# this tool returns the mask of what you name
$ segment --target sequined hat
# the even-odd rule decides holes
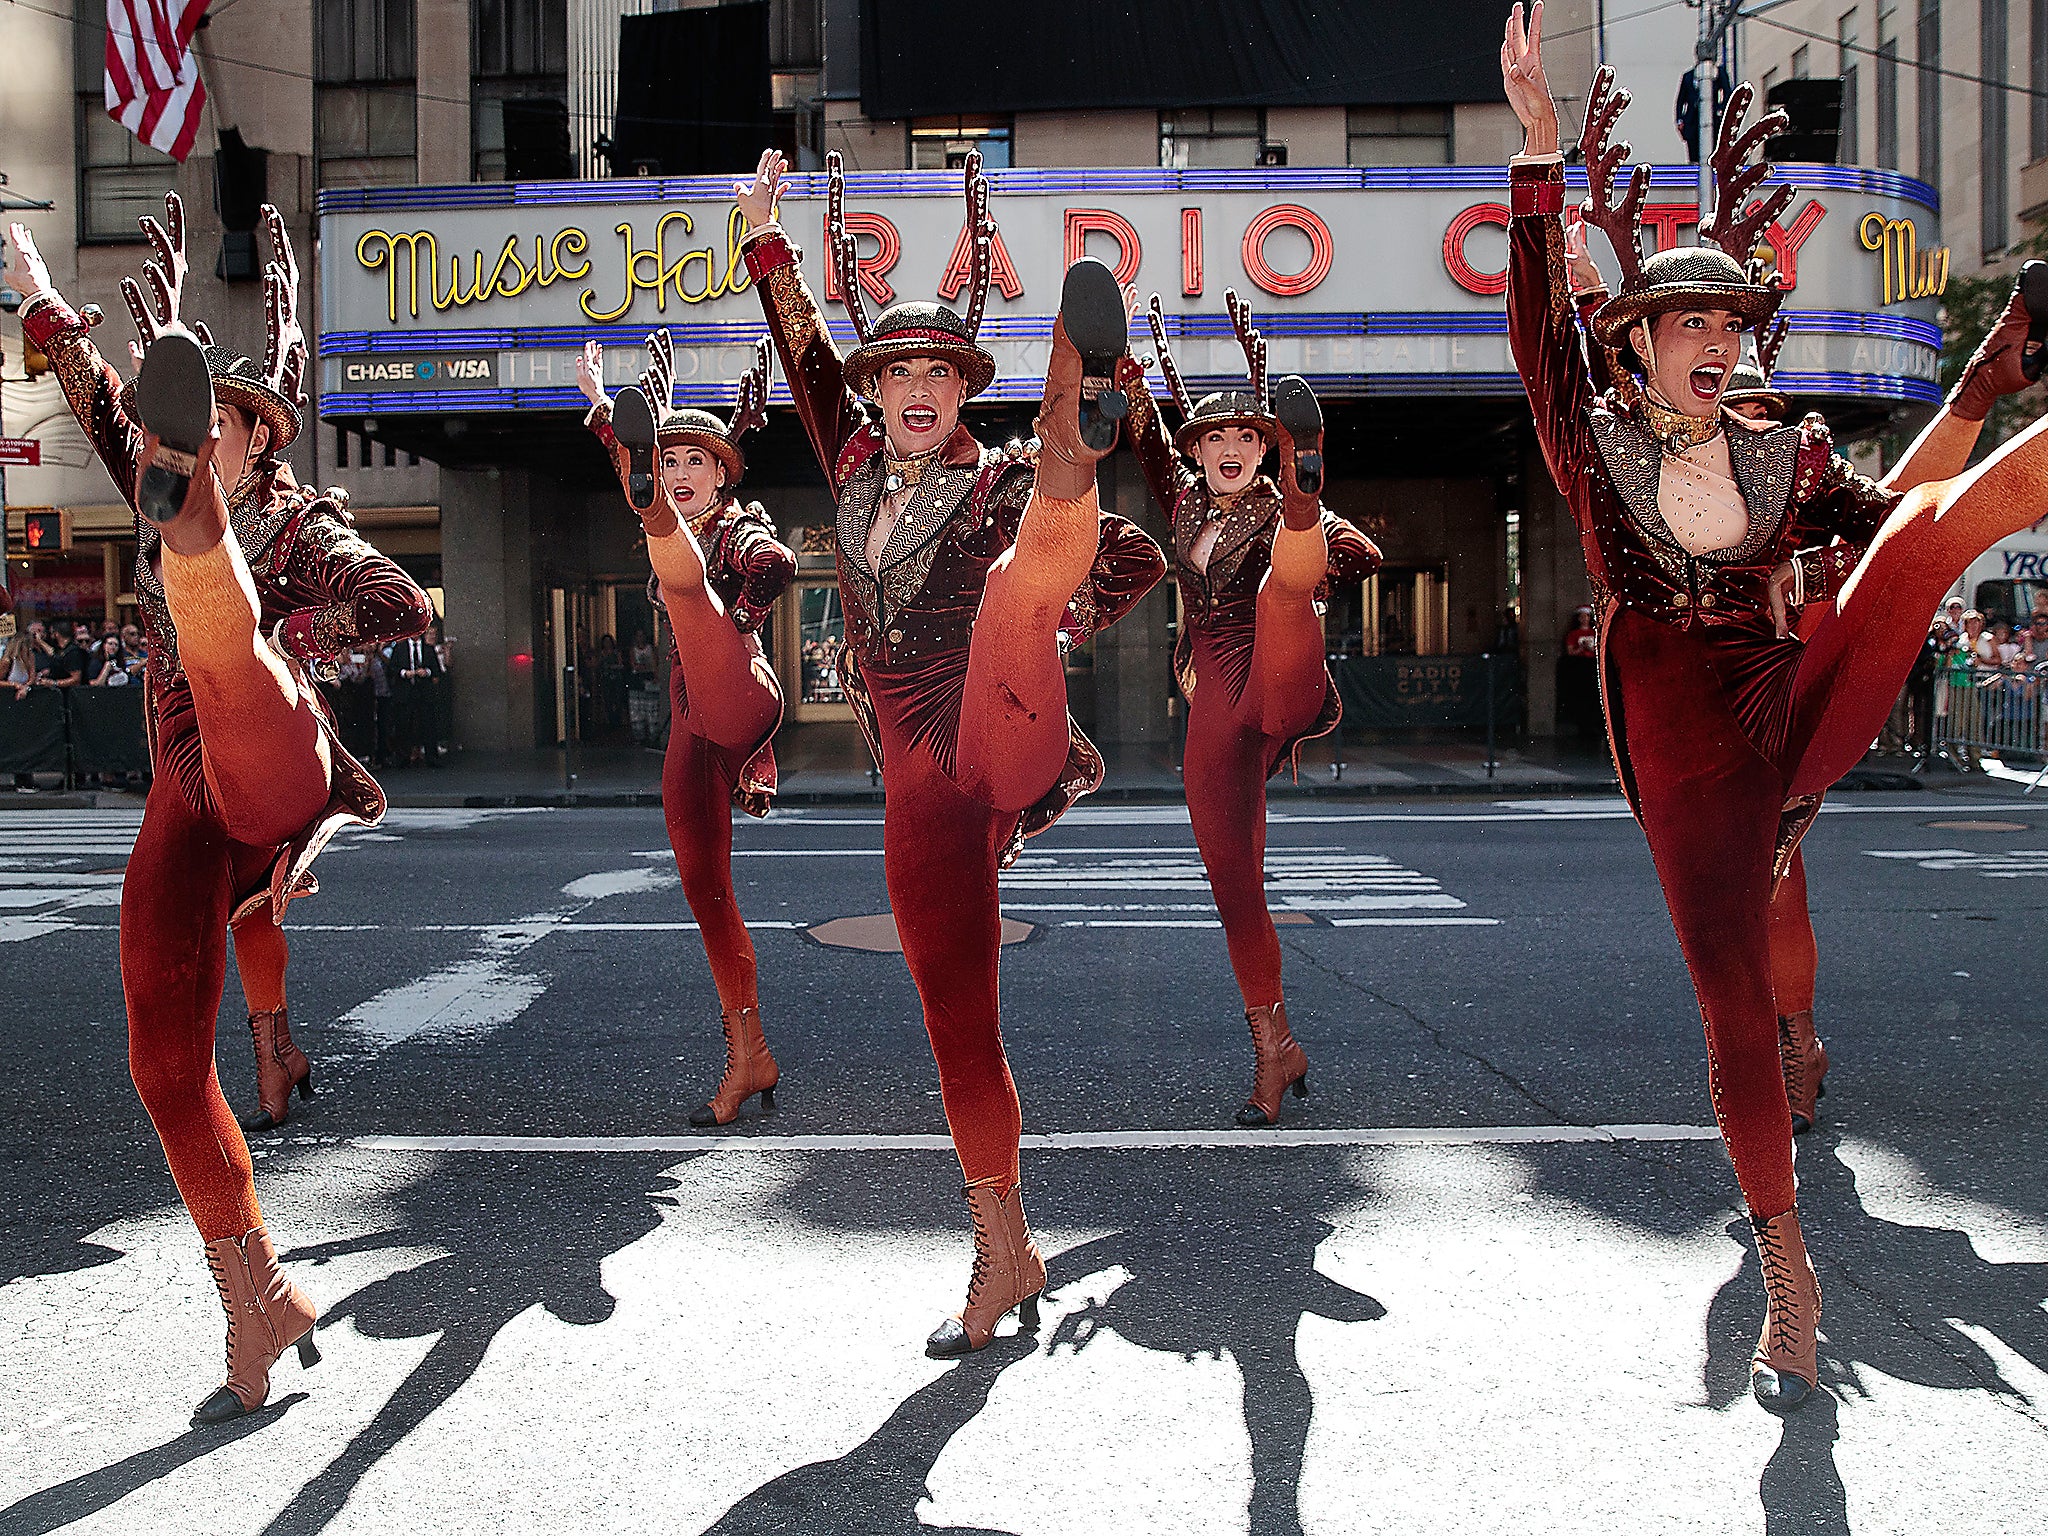
[[[744,475],[745,459],[737,443],[746,432],[767,423],[766,406],[771,363],[770,344],[765,337],[757,341],[754,361],[738,383],[734,413],[728,422],[710,412],[699,408],[677,408],[673,403],[675,369],[673,342],[665,326],[648,336],[649,366],[640,382],[656,418],[656,443],[659,448],[687,445],[699,446],[714,455],[726,468],[728,490],[738,484]]]
[[[1226,291],[1226,304],[1247,363],[1249,389],[1216,391],[1192,403],[1167,344],[1163,310],[1159,295],[1153,293],[1148,304],[1148,316],[1161,368],[1184,421],[1173,437],[1178,451],[1192,457],[1196,443],[1208,432],[1229,427],[1247,427],[1258,431],[1269,449],[1277,439],[1276,421],[1269,398],[1266,345],[1262,335],[1252,324],[1251,307],[1232,289]]]

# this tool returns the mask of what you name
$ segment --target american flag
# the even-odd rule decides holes
[[[193,147],[205,101],[205,92],[191,40],[207,9],[207,0],[106,0],[105,100],[108,113],[142,141],[182,162]]]

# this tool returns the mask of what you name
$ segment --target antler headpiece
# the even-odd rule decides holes
[[[998,227],[990,212],[990,190],[978,150],[969,150],[964,168],[965,236],[968,242],[967,307],[964,315],[940,302],[908,301],[894,304],[869,321],[858,256],[857,236],[846,228],[843,166],[837,151],[827,154],[827,236],[835,284],[852,321],[858,346],[844,360],[846,382],[861,393],[871,393],[874,377],[891,361],[918,356],[943,358],[958,367],[967,385],[966,398],[982,393],[995,378],[995,358],[977,343],[993,269]]]
[[[253,415],[271,429],[266,456],[275,457],[297,436],[302,428],[307,350],[297,311],[299,270],[282,215],[267,203],[260,209],[271,253],[265,272],[266,350],[262,364],[215,340],[203,322],[189,322],[189,329],[200,340],[217,399]],[[141,339],[135,351],[138,360],[171,326],[187,324],[182,315],[182,287],[188,271],[182,202],[175,193],[166,193],[164,222],[145,215],[138,221],[154,253],[144,266],[142,283],[124,277],[120,287]]]
[[[1725,310],[1738,314],[1746,328],[1761,328],[1776,312],[1782,296],[1778,287],[1758,281],[1746,267],[1761,231],[1781,214],[1794,192],[1781,185],[1759,200],[1749,202],[1749,194],[1770,172],[1769,164],[1749,158],[1788,121],[1782,112],[1770,113],[1745,132],[1741,126],[1755,92],[1744,83],[1731,94],[1711,163],[1717,190],[1715,210],[1701,225],[1702,244],[1659,251],[1646,258],[1641,255],[1640,219],[1651,181],[1647,165],[1632,168],[1625,192],[1615,196],[1615,174],[1631,153],[1629,143],[1609,144],[1613,129],[1631,97],[1616,86],[1613,68],[1603,65],[1592,84],[1581,145],[1588,170],[1589,195],[1581,206],[1582,219],[1605,232],[1621,267],[1623,282],[1592,319],[1597,340],[1634,356],[1625,338],[1631,326],[1660,314],[1682,309]]]
[[[738,484],[746,467],[737,443],[746,432],[766,424],[771,355],[767,338],[757,341],[753,361],[738,383],[735,408],[729,421],[722,421],[711,411],[690,407],[678,409],[674,404],[674,349],[670,332],[664,327],[648,336],[649,364],[640,381],[655,416],[657,445],[664,447],[688,444],[698,446],[718,457],[727,469],[727,488]]]
[[[1225,303],[1247,365],[1249,389],[1216,391],[1194,404],[1168,348],[1163,308],[1159,294],[1151,295],[1147,312],[1162,371],[1184,420],[1174,437],[1179,451],[1192,454],[1194,444],[1204,433],[1226,427],[1243,426],[1254,428],[1271,444],[1275,438],[1275,425],[1269,397],[1266,343],[1260,331],[1253,325],[1251,306],[1232,289],[1226,290]]]

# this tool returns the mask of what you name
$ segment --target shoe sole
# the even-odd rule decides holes
[[[162,333],[148,350],[133,389],[137,422],[159,440],[159,453],[143,473],[137,486],[138,511],[154,524],[170,523],[182,512],[192,474],[196,472],[196,454],[210,433],[215,402],[202,346],[195,335],[179,326]]]
[[[1324,429],[1324,420],[1318,400],[1303,378],[1289,375],[1280,380],[1274,388],[1274,411],[1280,424],[1298,445],[1305,440],[1319,441]],[[1302,490],[1311,494],[1319,493],[1323,479],[1323,459],[1319,446],[1313,449],[1296,449],[1296,482]]]
[[[613,433],[627,451],[628,467],[627,497],[634,510],[642,512],[651,510],[655,501],[654,456],[656,429],[651,407],[644,393],[636,386],[629,386],[618,395],[613,408]]]
[[[2030,259],[2020,270],[2018,284],[2022,302],[2032,321],[2028,336],[2028,343],[2048,342],[2048,262]],[[2024,376],[2030,381],[2038,381],[2048,366],[2048,345],[2044,345],[2030,357],[2023,355],[2021,366]]]
[[[1083,381],[1080,421],[1082,441],[1091,448],[1104,449],[1113,445],[1118,424],[1128,413],[1128,399],[1113,383],[1116,363],[1128,352],[1129,330],[1123,295],[1110,268],[1095,258],[1083,258],[1068,269],[1064,281],[1059,315],[1066,335],[1081,357]]]

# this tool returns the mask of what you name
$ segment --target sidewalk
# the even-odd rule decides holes
[[[1604,744],[1546,741],[1499,749],[1490,773],[1484,741],[1449,735],[1435,740],[1408,734],[1371,740],[1317,741],[1303,752],[1298,779],[1284,769],[1269,782],[1269,799],[1356,799],[1377,797],[1615,794],[1620,789]],[[657,750],[628,747],[583,747],[507,753],[455,752],[437,768],[385,769],[377,775],[394,807],[597,806],[659,806],[662,757]],[[787,806],[879,805],[884,797],[859,734],[850,723],[786,727],[776,744],[780,781],[778,803]],[[1171,803],[1183,797],[1172,747],[1104,747],[1107,775],[1093,802]],[[2010,795],[2025,786],[2009,776],[1960,775],[1942,765],[1917,778],[1904,760],[1873,757],[1843,780],[1840,790],[1982,789]],[[11,809],[72,809],[142,805],[140,794],[84,789],[0,794],[0,807]]]

